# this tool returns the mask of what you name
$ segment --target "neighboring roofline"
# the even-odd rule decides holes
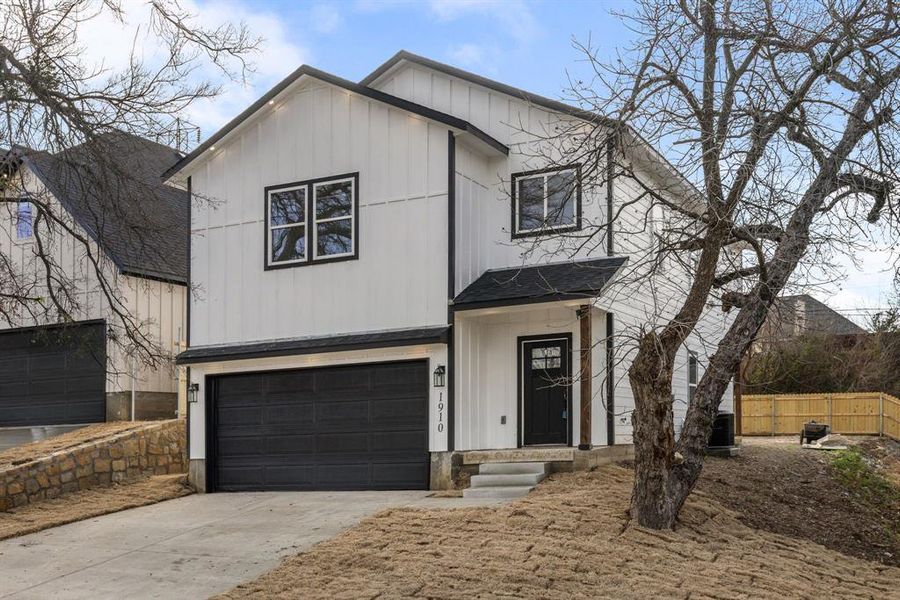
[[[151,270],[130,268],[124,269],[119,268],[119,273],[124,276],[134,277],[144,279],[175,285],[187,286],[188,282],[187,278],[183,278],[167,273]]]
[[[186,350],[176,357],[176,365],[187,365],[228,361],[325,353],[431,344],[447,344],[449,326],[443,325],[421,328],[372,331],[326,336],[308,337],[236,344],[197,347]]]
[[[199,157],[207,150],[257,112],[273,99],[303,76],[307,76],[406,111],[470,134],[504,155],[508,155],[510,150],[507,146],[465,120],[342,78],[306,65],[301,66],[272,88],[249,107],[238,115],[191,152],[161,175],[164,180],[169,179]]]
[[[443,63],[401,49],[385,62],[360,81],[361,85],[370,86],[404,59],[448,75],[459,78],[501,93],[520,98],[529,103],[539,106],[586,121],[603,125],[610,128],[621,126],[621,122],[598,113],[580,108],[555,100]],[[624,130],[631,135],[662,164],[671,171],[691,190],[702,198],[702,195],[693,183],[663,155],[631,126],[625,125]]]
[[[68,199],[64,197],[49,176],[42,171],[37,164],[30,160],[30,155],[40,153],[55,159],[61,160],[46,151],[38,151],[20,147],[24,151],[19,156],[21,163],[28,168],[49,191],[76,223],[103,252],[116,268],[119,274],[146,279],[181,285],[188,285],[186,278],[180,278],[170,273],[124,266],[118,262],[113,253],[107,251],[98,234],[90,227],[80,221],[78,215],[68,205]]]

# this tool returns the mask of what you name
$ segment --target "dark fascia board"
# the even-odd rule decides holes
[[[585,301],[597,297],[602,293],[602,289],[594,291],[560,293],[537,296],[526,296],[494,300],[479,301],[459,303],[454,303],[453,306],[456,312],[471,310],[490,308],[518,306],[522,305],[543,303],[576,300]]]
[[[510,148],[465,120],[441,112],[397,97],[339,77],[306,65],[302,65],[266,93],[249,107],[229,122],[204,142],[162,174],[163,181],[170,178],[196,159],[217,142],[266,105],[271,100],[303,76],[308,76],[355,93],[423,117],[461,131],[467,132],[502,154],[508,155]]]
[[[447,344],[449,326],[439,326],[417,329],[391,330],[376,332],[363,332],[351,334],[266,342],[257,342],[224,346],[200,347],[187,350],[176,357],[176,364],[184,365],[239,360],[312,354],[430,344]]]
[[[94,325],[101,325],[106,323],[106,319],[90,319],[79,321],[74,321],[67,323],[54,323],[32,326],[23,326],[0,330],[0,336],[7,334],[16,334],[30,331],[62,329],[70,327],[76,327]]]
[[[501,93],[520,98],[529,103],[592,123],[599,124],[614,130],[623,126],[621,122],[598,113],[583,109],[487,78],[404,50],[401,50],[360,81],[360,85],[369,86],[400,62],[406,60]],[[651,152],[671,171],[699,196],[702,196],[695,186],[664,156],[635,130],[630,126],[624,126],[624,131],[635,138],[642,145]]]
[[[404,50],[401,50],[360,81],[360,85],[369,86],[401,61],[407,60],[444,73],[508,95],[518,97],[532,104],[544,107],[554,111],[571,115],[587,121],[610,125],[615,125],[615,121],[597,113],[582,109],[487,78]]]

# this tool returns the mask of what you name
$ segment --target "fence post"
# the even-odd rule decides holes
[[[776,397],[771,395],[772,409],[772,421],[771,425],[772,425],[771,429],[772,431],[771,436],[775,436],[777,432],[776,427]]]
[[[884,436],[884,394],[882,391],[879,395],[879,409],[878,407],[879,415],[879,436]]]
[[[834,432],[833,413],[833,403],[832,394],[827,394],[826,397],[827,402],[828,418],[828,424]]]

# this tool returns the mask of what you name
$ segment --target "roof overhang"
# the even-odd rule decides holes
[[[304,79],[314,79],[346,90],[443,125],[464,139],[469,139],[488,154],[506,156],[510,152],[508,147],[469,122],[459,118],[433,109],[333,75],[306,65],[302,65],[191,152],[162,174],[164,181],[174,178],[190,165],[213,150],[215,145],[225,142],[234,134],[240,130],[255,116],[268,106],[277,102]]]
[[[264,358],[339,352],[346,351],[447,343],[449,327],[445,325],[424,328],[372,331],[330,336],[296,338],[237,344],[193,347],[179,354],[176,358],[176,364],[185,365]]]

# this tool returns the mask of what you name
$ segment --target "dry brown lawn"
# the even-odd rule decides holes
[[[441,510],[398,509],[386,511],[288,561],[254,581],[240,586],[221,598],[447,598],[778,598],[900,598],[900,569],[843,555],[812,542],[748,527],[732,512],[701,492],[693,494],[682,511],[681,524],[675,531],[649,531],[631,525],[626,515],[632,483],[631,471],[619,466],[606,466],[592,473],[556,474],[523,499],[500,507]]]
[[[144,421],[118,422],[102,423],[91,425],[37,442],[11,448],[0,453],[0,470],[41,458],[58,451],[75,447],[117,434],[146,426],[152,422]]]
[[[7,512],[0,512],[0,540],[32,533],[53,527],[102,515],[159,502],[191,494],[192,490],[187,484],[185,475],[162,475],[129,484],[81,491],[65,495],[58,498],[20,507]]]

